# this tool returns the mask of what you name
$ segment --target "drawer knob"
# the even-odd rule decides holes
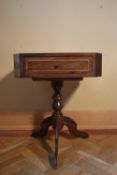
[[[59,64],[58,66],[57,64],[53,66],[54,69],[58,69],[59,68]]]

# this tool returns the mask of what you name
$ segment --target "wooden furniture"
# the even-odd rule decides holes
[[[28,78],[32,78],[32,80],[51,80],[52,84],[52,87],[54,91],[52,109],[53,107],[53,112],[51,116],[47,118],[42,122],[39,130],[32,133],[32,136],[37,137],[42,137],[46,135],[48,130],[49,126],[52,126],[54,130],[55,134],[55,165],[57,168],[58,148],[58,138],[59,132],[63,127],[65,125],[67,126],[71,135],[75,137],[87,138],[88,136],[87,132],[77,130],[77,126],[76,122],[71,119],[70,118],[63,115],[61,111],[63,106],[62,101],[61,93],[61,89],[63,85],[63,81],[66,80],[77,80],[77,81],[81,80],[85,77],[94,77],[101,76],[102,55],[99,53],[27,53],[17,54],[14,57],[14,62],[15,76],[17,77],[24,78],[22,77]]]

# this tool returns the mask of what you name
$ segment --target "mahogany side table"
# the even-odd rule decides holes
[[[63,106],[62,102],[61,89],[63,85],[63,81],[66,80],[74,80],[79,81],[83,79],[85,77],[94,77],[101,76],[102,64],[102,57],[101,53],[23,53],[19,54],[14,55],[14,66],[15,76],[18,77],[23,78],[23,77],[27,78],[31,78],[33,80],[50,80],[52,83],[52,87],[54,91],[52,109],[53,107],[53,112],[51,116],[43,120],[38,131],[34,131],[31,136],[38,137],[42,137],[46,135],[48,131],[49,126],[52,126],[54,130],[55,136],[55,165],[57,168],[58,148],[58,140],[59,132],[63,127],[65,125],[67,126],[71,136],[76,137],[87,138],[89,134],[83,131],[78,131],[76,122],[68,117],[63,115],[61,111]]]

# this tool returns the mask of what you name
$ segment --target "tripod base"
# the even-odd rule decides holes
[[[33,137],[43,137],[47,135],[48,130],[51,125],[55,131],[55,125],[58,129],[58,132],[62,129],[64,125],[67,126],[68,129],[71,136],[74,137],[84,138],[88,138],[88,133],[84,131],[81,131],[77,129],[77,125],[75,121],[70,118],[65,116],[59,117],[57,117],[51,116],[43,120],[40,126],[40,129],[38,131],[34,131],[32,134]]]

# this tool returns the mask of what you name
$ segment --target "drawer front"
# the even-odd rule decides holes
[[[58,60],[55,58],[49,58],[49,60],[45,58],[41,59],[36,58],[32,59],[27,58],[25,66],[26,74],[29,75],[36,73],[39,74],[45,73],[44,74],[52,73],[56,74],[69,73],[78,73],[85,72],[83,73],[90,72],[92,67],[91,64],[91,60],[90,58],[80,59],[80,58],[78,59],[74,58],[76,59],[71,58],[73,59],[62,59],[62,58]]]

